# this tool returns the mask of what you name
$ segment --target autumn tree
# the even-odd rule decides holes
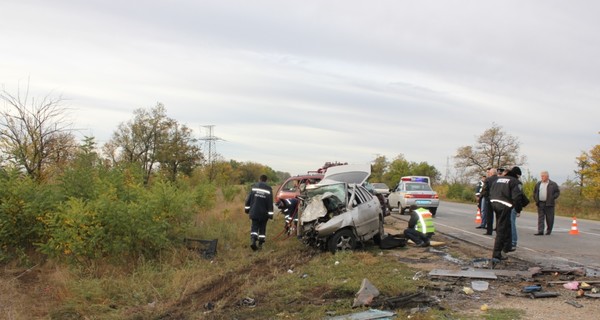
[[[391,162],[389,164],[383,177],[383,181],[391,187],[395,186],[399,181],[402,176],[429,176],[433,184],[440,179],[441,173],[432,165],[430,165],[426,162],[419,162],[409,161],[405,159],[404,155],[400,154]]]
[[[476,145],[459,147],[454,157],[456,161],[455,166],[457,169],[462,170],[468,175],[475,177],[485,172],[487,168],[492,167],[498,168],[512,166],[522,166],[526,161],[526,157],[519,154],[520,144],[519,139],[507,133],[497,124],[493,123],[491,128],[487,129],[478,137]]]
[[[48,95],[40,99],[30,97],[28,86],[24,93],[19,91],[14,95],[4,90],[0,91],[0,100],[5,103],[0,111],[0,151],[3,155],[2,159],[4,163],[8,163],[26,172],[28,176],[37,181],[43,180],[48,168],[58,165],[64,165],[77,148],[71,127],[71,123],[67,120],[68,109],[64,107],[62,98]]]
[[[202,159],[202,154],[196,144],[197,140],[192,137],[190,129],[167,116],[165,107],[160,103],[155,107],[149,110],[145,109],[138,109],[134,111],[134,119],[120,124],[110,140],[104,146],[102,151],[115,163],[127,163],[139,165],[144,173],[144,183],[147,184],[152,172],[159,166],[169,173],[170,178],[174,180],[180,170],[189,175]]]
[[[581,169],[579,169],[579,173],[582,178],[583,184],[582,192],[585,198],[596,202],[600,201],[600,145],[596,145],[588,152],[581,155],[579,159],[585,159],[584,163],[580,160]]]
[[[370,181],[377,182],[381,182],[385,179],[383,179],[384,175],[387,171],[389,163],[385,155],[379,155],[372,161],[371,170],[371,175],[369,179]]]

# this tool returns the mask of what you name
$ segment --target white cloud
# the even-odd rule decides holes
[[[495,122],[520,139],[533,173],[546,168],[562,181],[574,171],[574,156],[598,143],[597,128],[600,75],[600,44],[594,40],[600,24],[596,16],[600,5],[593,1],[570,3],[559,1],[448,2],[430,1],[261,1],[84,1],[4,1],[0,8],[4,14],[0,24],[0,82],[10,91],[30,78],[33,93],[42,95],[52,90],[67,98],[76,111],[77,125],[103,142],[120,122],[127,121],[135,108],[149,108],[162,101],[170,115],[196,130],[202,125],[215,124],[216,134],[228,140],[217,145],[226,158],[257,161],[294,174],[313,169],[326,161],[367,162],[380,153],[391,158],[402,152],[410,161],[428,161],[444,172],[447,157],[454,154],[458,146],[473,144],[476,137]]]

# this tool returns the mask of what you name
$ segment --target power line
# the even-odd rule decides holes
[[[206,154],[207,158],[207,164],[209,168],[209,180],[212,182],[214,178],[214,171],[213,164],[216,160],[218,156],[216,145],[216,141],[225,141],[218,137],[214,136],[214,129],[215,125],[205,125],[201,127],[206,128],[207,132],[205,137],[198,139],[204,142],[204,150],[207,150]]]

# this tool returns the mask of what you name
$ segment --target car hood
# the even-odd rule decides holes
[[[323,179],[317,184],[327,184],[343,182],[344,183],[361,185],[367,180],[371,173],[371,169],[370,164],[358,164],[354,165],[346,165],[336,166],[328,168]]]

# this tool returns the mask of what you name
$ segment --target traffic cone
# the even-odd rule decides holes
[[[482,218],[480,209],[478,208],[476,217],[475,222],[476,224],[481,225],[482,221]]]
[[[573,218],[572,225],[571,229],[569,233],[571,235],[579,235],[579,233],[577,223],[576,217],[574,216]]]

